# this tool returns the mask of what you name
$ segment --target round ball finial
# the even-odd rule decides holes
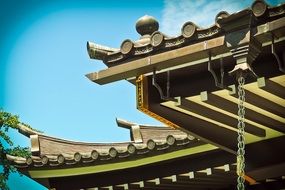
[[[151,35],[153,32],[158,31],[159,27],[159,24],[155,18],[151,16],[146,15],[142,17],[136,22],[136,29],[139,34],[144,35]]]
[[[256,17],[260,17],[266,13],[267,9],[268,6],[264,0],[255,0],[252,5],[251,8],[253,13]]]

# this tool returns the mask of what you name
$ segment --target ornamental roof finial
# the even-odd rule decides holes
[[[137,32],[143,36],[144,35],[151,35],[153,32],[158,31],[159,27],[159,23],[158,22],[154,17],[147,15],[146,15],[142,17],[137,20],[136,24],[136,28]]]

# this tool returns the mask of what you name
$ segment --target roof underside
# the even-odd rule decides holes
[[[262,1],[256,0],[250,9],[246,9],[232,15],[222,12],[217,15],[215,24],[206,29],[201,29],[190,21],[182,27],[182,34],[176,37],[169,37],[157,31],[136,41],[125,40],[119,49],[102,46],[88,42],[87,47],[90,58],[101,59],[108,67],[107,69],[86,75],[89,79],[98,84],[105,84],[125,79],[137,86],[137,109],[163,122],[168,126],[175,128],[142,125],[117,119],[118,125],[130,130],[131,141],[120,143],[82,143],[58,139],[22,129],[22,134],[31,135],[33,157],[26,159],[13,157],[9,158],[20,168],[22,172],[48,187],[60,189],[171,189],[210,189],[214,190],[235,189],[236,173],[237,106],[238,98],[235,77],[228,74],[234,69],[240,70],[246,67],[247,72],[245,88],[246,126],[246,181],[249,189],[260,189],[285,188],[285,159],[282,152],[285,142],[285,63],[285,3],[271,8]]]
[[[284,139],[285,126],[285,69],[284,65],[285,57],[285,31],[284,4],[269,8],[263,1],[255,1],[250,9],[247,9],[231,15],[221,12],[217,16],[215,25],[203,30],[190,22],[184,24],[181,35],[177,37],[169,37],[158,31],[150,35],[149,42],[142,44],[126,40],[121,44],[121,49],[107,54],[101,59],[109,68],[97,72],[88,74],[87,77],[92,81],[98,84],[106,84],[120,80],[125,79],[137,86],[137,106],[139,110],[170,126],[183,130],[201,140],[217,147],[224,151],[223,155],[236,153],[238,99],[236,78],[228,73],[234,70],[246,66],[249,74],[246,78],[245,92],[246,122],[246,139],[247,147],[246,154],[250,154],[246,159],[247,164],[246,171],[248,175],[256,181],[265,180],[272,175],[281,177],[284,173],[273,169],[285,164],[285,159],[277,155],[269,155],[277,149],[273,144],[269,143],[278,139]],[[220,189],[224,188],[207,181],[205,186],[198,183],[207,179],[202,178],[192,183],[188,180],[176,184],[166,182],[169,186],[163,184],[154,188],[169,189],[185,189],[189,188]],[[227,184],[225,189],[233,189],[229,178],[224,176],[214,180],[224,180],[223,184]],[[97,50],[88,48],[90,58],[97,58],[92,54]],[[254,162],[259,162],[260,155],[264,160],[264,165],[255,165]],[[258,155],[261,151],[255,149],[262,149],[271,150]],[[208,163],[204,163],[209,167],[213,167],[208,157]],[[258,189],[264,187],[256,186],[249,188]],[[280,183],[284,188],[284,180]],[[262,168],[267,169],[261,173]],[[208,150],[207,154],[212,155]],[[284,142],[279,143],[284,146]]]

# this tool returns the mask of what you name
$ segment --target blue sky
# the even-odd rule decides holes
[[[136,40],[140,37],[135,30],[135,23],[138,18],[146,14],[154,16],[160,23],[160,30],[164,33],[170,35],[178,35],[184,22],[191,21],[205,27],[214,23],[215,15],[220,11],[224,10],[231,13],[250,6],[252,2],[248,0],[237,1],[231,0],[208,1],[204,0],[194,1],[179,0],[154,1],[150,0],[142,1],[98,1],[84,0],[78,1],[72,0],[68,1],[60,0],[55,1],[41,0],[33,0],[23,1],[22,0],[0,1],[0,106],[6,111],[19,115],[21,120],[42,131],[49,135],[72,140],[91,142],[122,141],[130,140],[128,131],[117,127],[115,121],[116,117],[140,123],[155,124],[159,123],[136,110],[135,97],[135,87],[127,82],[123,81],[101,86],[89,81],[84,75],[105,68],[104,64],[99,61],[89,59],[86,49],[86,42],[90,41],[107,46],[118,48],[123,40],[128,39]],[[46,189],[29,179],[13,174],[9,181],[10,190],[22,189],[37,190]],[[10,132],[12,137],[16,144],[23,146],[29,146],[29,140],[14,132]],[[275,5],[283,1],[271,1],[271,4]]]

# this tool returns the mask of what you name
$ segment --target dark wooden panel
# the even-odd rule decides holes
[[[247,185],[246,189],[251,190],[281,190],[285,188],[285,180],[279,180],[277,181],[267,182],[263,182],[259,184],[248,186]]]
[[[280,163],[282,164],[271,165],[267,167],[260,168],[252,171],[248,173],[248,175],[257,180],[265,180],[266,178],[270,179],[271,178],[275,178],[281,176],[285,176],[285,163]]]

